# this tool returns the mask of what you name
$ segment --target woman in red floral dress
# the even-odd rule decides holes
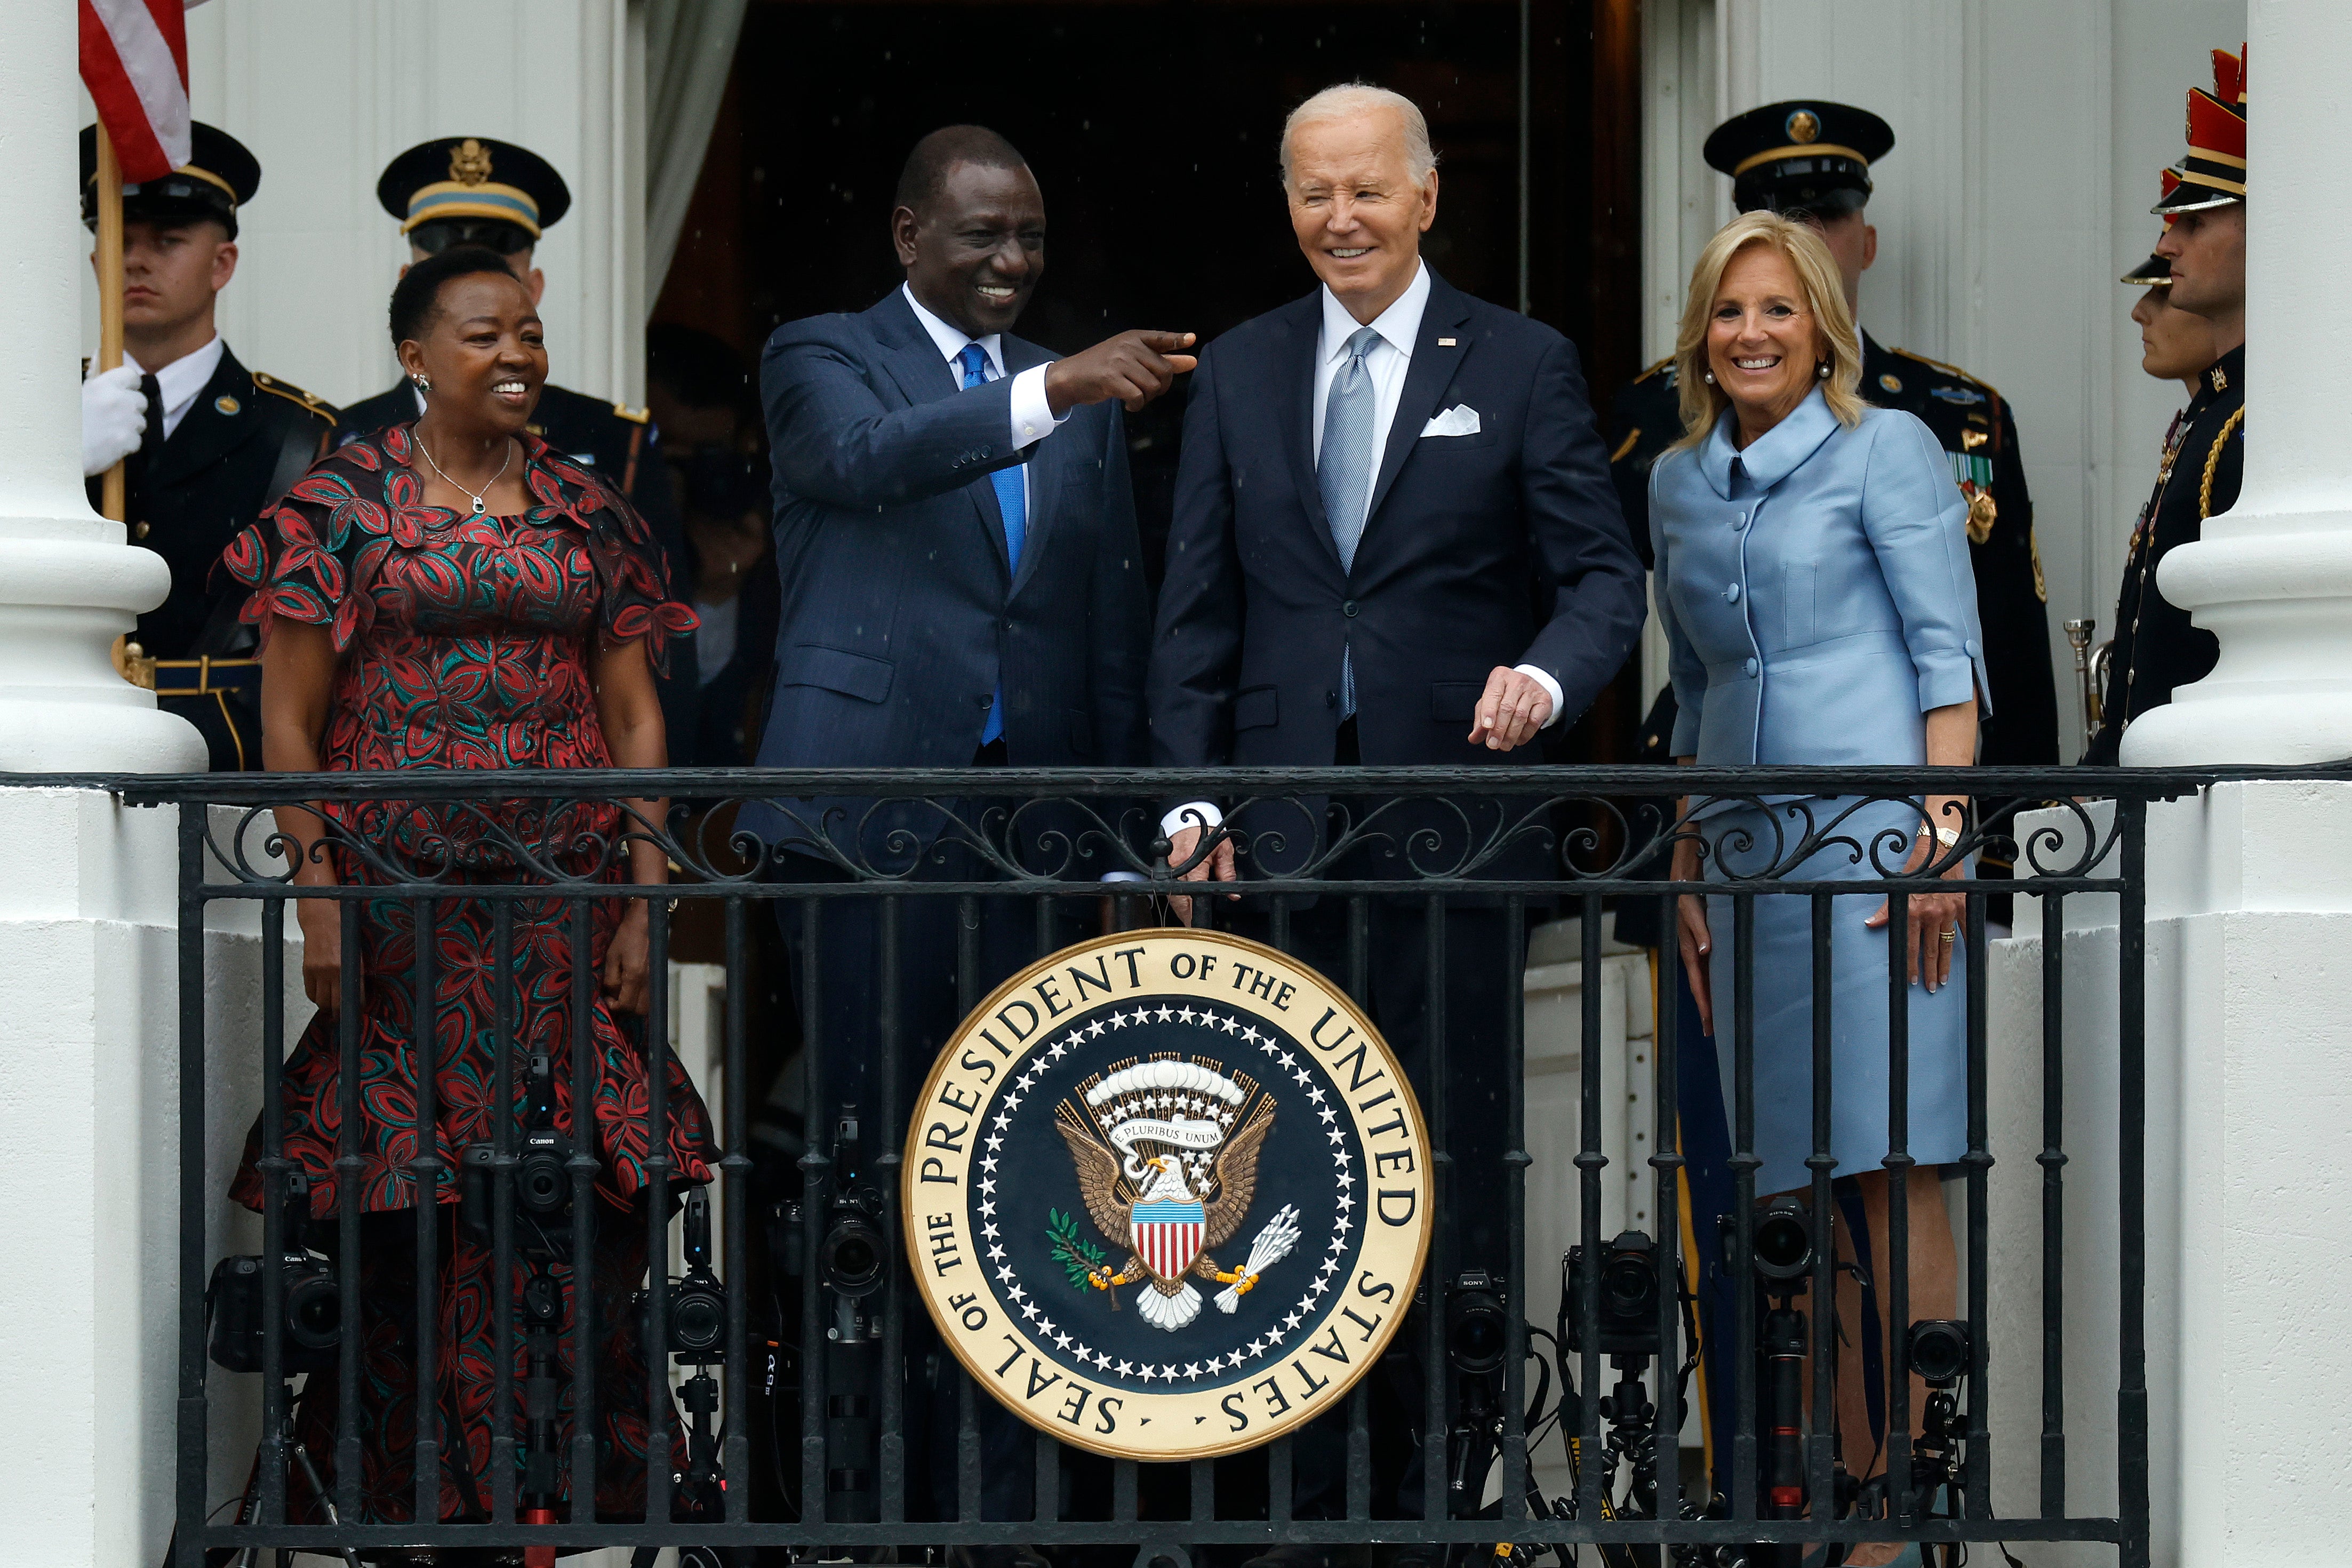
[[[667,638],[695,623],[669,596],[661,556],[645,525],[615,490],[526,431],[549,363],[531,297],[495,254],[451,250],[413,267],[393,297],[393,335],[427,412],[322,459],[272,513],[233,542],[223,565],[253,589],[246,612],[264,631],[264,757],[271,772],[660,767],[667,753],[653,676]],[[525,1071],[496,1060],[493,906],[484,899],[439,899],[431,909],[433,1142],[421,1140],[415,1026],[415,905],[389,896],[361,906],[358,997],[343,995],[339,903],[299,900],[305,989],[320,1009],[283,1069],[284,1156],[308,1177],[312,1215],[333,1216],[348,1196],[362,1213],[360,1435],[363,1516],[373,1522],[413,1518],[418,1405],[415,1168],[420,1152],[437,1158],[439,1302],[426,1408],[441,1443],[440,1519],[488,1518],[495,1434],[525,1436],[520,1412],[494,1413],[497,1331],[492,1260],[454,1215],[461,1151],[496,1137],[500,1083],[514,1087],[507,1115],[524,1115]],[[646,1010],[650,959],[645,900],[593,900],[593,1104],[573,1103],[573,957],[569,908],[558,899],[513,904],[510,1051],[551,1056],[556,1128],[597,1158],[596,1249],[587,1283],[594,1301],[598,1514],[642,1517],[647,1369],[626,1299],[646,1273],[648,1086],[645,1057],[614,1018]],[[501,802],[491,790],[468,804],[318,804],[278,811],[279,831],[304,850],[294,880],[307,886],[433,879],[445,886],[538,880],[513,846],[570,878],[660,886],[667,871],[662,847],[627,834],[625,810],[659,824],[666,801]],[[673,1058],[662,1147],[672,1183],[707,1182],[714,1152],[704,1105]],[[360,1169],[348,1187],[335,1167],[342,1131],[338,1016],[346,1005],[361,1015]],[[303,1398],[298,1431],[331,1489],[339,1420],[331,1374]],[[541,1260],[562,1290],[562,1474],[569,1475],[572,1270]],[[261,1207],[258,1124],[231,1195]]]

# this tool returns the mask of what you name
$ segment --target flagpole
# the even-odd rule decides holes
[[[115,147],[101,116],[96,129],[97,165],[97,268],[100,300],[100,332],[97,370],[113,371],[123,363],[124,348],[122,177]],[[124,464],[120,460],[105,473],[102,482],[101,513],[114,521],[125,520],[126,494]]]

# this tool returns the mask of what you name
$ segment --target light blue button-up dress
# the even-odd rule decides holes
[[[1853,429],[1840,426],[1817,388],[1791,415],[1741,452],[1727,411],[1700,446],[1659,458],[1650,479],[1656,599],[1679,710],[1672,748],[1703,764],[1924,764],[1926,712],[1988,689],[1962,501],[1937,442],[1913,415],[1871,408]],[[1753,1011],[1755,1145],[1759,1195],[1811,1183],[1813,1004],[1811,900],[1782,895],[1757,900]],[[1882,1168],[1890,1136],[1890,1005],[1887,933],[1864,926],[1884,898],[1874,891],[1833,900],[1829,985],[1832,1000],[1831,1150],[1842,1176]],[[1864,805],[1852,799],[1717,805],[1706,810],[1709,879],[1766,872],[1810,879],[1873,879],[1903,865],[1921,816],[1897,803]],[[1921,1164],[1954,1162],[1965,1152],[1965,955],[1938,992],[1908,987],[1907,1152]],[[1732,902],[1720,896],[1708,900],[1717,1052],[1727,1120],[1735,1112]],[[1802,835],[1835,821],[1834,842],[1790,865]]]

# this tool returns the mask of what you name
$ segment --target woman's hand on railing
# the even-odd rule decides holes
[[[318,899],[305,899],[296,901],[297,921],[303,940],[302,977],[305,994],[320,1012],[332,1016],[340,1012],[342,972],[341,946],[341,913],[339,901]]]
[[[1705,900],[1697,895],[1684,894],[1677,899],[1676,937],[1679,954],[1698,1010],[1703,1033],[1713,1034],[1709,958],[1712,943]],[[1700,844],[1686,833],[1675,840],[1672,864],[1672,880],[1698,881],[1702,874]]]
[[[1966,906],[1966,894],[1911,894],[1906,902],[1906,921],[1910,932],[1907,965],[1911,984],[1924,984],[1931,994],[1948,983]],[[1946,850],[1931,832],[1916,835],[1906,869],[1907,874],[1916,874]],[[1871,930],[1883,930],[1889,918],[1888,902],[1885,902],[1864,922]],[[1965,859],[1956,859],[1942,874],[1947,879],[1962,880],[1968,876]]]
[[[649,994],[650,949],[647,907],[643,900],[631,899],[610,942],[600,978],[601,991],[614,1011],[643,1016],[646,1011]]]

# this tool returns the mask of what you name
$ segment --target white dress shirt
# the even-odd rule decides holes
[[[1039,364],[1014,375],[1011,396],[1011,437],[1015,447],[1026,447],[1044,438],[1069,416],[1053,415],[1044,386],[1047,366]],[[963,372],[958,359],[967,346],[976,342],[983,352],[984,361],[983,382],[993,382],[1004,377],[1000,333],[975,339],[928,310],[912,293],[910,286],[902,283],[902,294],[961,384]],[[1025,461],[1022,467],[1025,508],[1028,487]]]
[[[1423,263],[1402,294],[1369,324],[1359,322],[1326,285],[1320,291],[1322,312],[1312,396],[1312,453],[1318,464],[1329,390],[1338,373],[1347,363],[1349,340],[1365,324],[1380,335],[1364,356],[1365,368],[1373,384],[1376,398],[1374,430],[1388,432],[1366,477],[1367,525],[1370,498],[1377,485],[1388,440],[1417,440],[1420,434],[1394,429],[1397,411],[1431,290],[1431,273]],[[1171,837],[1181,826],[1221,824],[1223,815],[1212,802],[1191,802],[1164,815],[1161,833]],[[1523,664],[1515,670],[1534,679],[1549,697],[1551,709],[1541,728],[1549,729],[1559,720],[1563,700],[1561,689],[1548,671]]]
[[[163,439],[169,439],[216,371],[225,351],[225,342],[216,332],[205,345],[150,374],[126,351],[123,362],[142,372],[156,375],[163,419]]]

